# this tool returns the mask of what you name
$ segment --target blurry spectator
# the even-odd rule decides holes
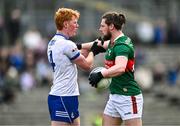
[[[35,63],[34,54],[33,50],[27,49],[25,52],[25,69],[34,69],[35,67]]]
[[[175,64],[169,67],[168,72],[168,77],[167,75],[168,80],[168,84],[171,86],[175,86],[177,83],[178,76],[180,69],[180,64],[176,63],[178,64]]]
[[[12,103],[14,101],[15,95],[14,89],[14,85],[17,85],[16,81],[14,81],[14,78],[17,78],[17,73],[15,69],[11,69],[9,59],[9,49],[7,48],[1,48],[0,53],[0,93],[2,94],[0,100],[1,98],[1,102],[10,103]]]
[[[166,28],[165,24],[166,25],[164,20],[158,20],[156,26],[155,24],[154,33],[154,42],[156,45],[160,45],[165,43],[166,37],[166,30],[165,26]]]
[[[10,61],[11,65],[15,67],[19,72],[23,70],[24,68],[24,61],[25,63],[24,58],[22,44],[19,42],[18,41],[15,45],[15,46],[12,47],[10,54]]]
[[[153,28],[154,30],[152,23],[145,21],[143,22],[139,22],[139,24],[137,24],[136,29],[137,36],[141,42],[146,43],[151,43],[153,41],[154,33]]]
[[[21,10],[19,9],[16,9],[12,10],[10,17],[7,22],[7,28],[9,35],[10,40],[10,44],[11,46],[15,44],[16,40],[18,39],[20,35],[21,21]]]
[[[31,28],[27,31],[25,33],[23,37],[23,42],[26,48],[29,49],[34,50],[38,50],[42,48],[43,46],[44,48],[45,43],[44,45],[42,37],[39,31],[34,27],[33,27]]]
[[[171,19],[171,21],[168,25],[168,43],[171,44],[180,44],[180,30],[179,32],[177,21],[176,22],[174,18],[172,21]]]
[[[135,73],[136,79],[136,80],[144,91],[149,91],[153,85],[154,81],[153,79],[153,75],[152,71],[148,68],[144,67],[141,67],[137,68]]]
[[[5,31],[4,26],[4,20],[2,16],[0,14],[0,46],[4,45],[4,29]]]
[[[20,78],[20,82],[21,90],[25,92],[32,90],[34,88],[36,84],[35,78],[34,74],[32,70],[27,70],[29,71],[25,71],[21,74]]]
[[[145,64],[146,60],[146,57],[144,49],[143,51],[142,48],[140,46],[136,48],[135,56],[136,60],[136,68],[144,64]]]
[[[164,64],[160,62],[159,62],[155,64],[153,70],[153,77],[154,81],[160,83],[164,81],[165,80],[166,72],[166,68]]]
[[[20,76],[20,80],[19,84],[20,82],[20,87],[22,91],[26,91],[25,92],[30,90],[34,88],[36,84],[35,73],[34,71],[35,67],[34,52],[32,50],[28,49],[25,51],[25,57],[24,55],[25,62],[25,66],[24,70],[21,74]]]
[[[6,73],[8,70],[10,66],[9,57],[9,49],[4,47],[5,48],[1,48],[0,51],[0,74],[3,78],[6,74]]]
[[[48,65],[48,64],[44,58],[41,58],[41,59],[37,61],[36,67],[36,71],[37,77],[39,81],[43,86],[49,84],[52,80],[51,76],[52,78],[52,73],[50,65]]]

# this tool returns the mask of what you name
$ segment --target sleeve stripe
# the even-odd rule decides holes
[[[72,60],[73,60],[80,56],[80,52],[79,52],[73,57],[69,59]]]

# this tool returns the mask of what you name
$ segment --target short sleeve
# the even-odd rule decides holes
[[[80,56],[80,54],[79,50],[78,50],[76,45],[74,45],[76,44],[71,41],[68,41],[68,42],[64,49],[64,54],[71,60],[73,60]]]
[[[130,53],[130,49],[127,45],[121,44],[117,45],[114,47],[114,52],[115,56],[124,56],[128,57]]]

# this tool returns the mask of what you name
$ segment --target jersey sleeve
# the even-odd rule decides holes
[[[80,51],[78,50],[76,45],[74,44],[76,43],[74,43],[70,41],[69,41],[67,45],[65,46],[64,50],[64,54],[71,60],[73,60],[80,56]]]
[[[127,46],[123,44],[119,44],[121,45],[116,45],[114,48],[114,52],[115,56],[124,56],[128,57],[130,52],[130,48]]]

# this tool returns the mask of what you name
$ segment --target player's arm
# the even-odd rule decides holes
[[[76,43],[78,44],[76,44],[79,50],[84,49],[84,50],[88,50],[89,51],[94,43],[95,42],[97,42],[97,45],[102,47],[106,50],[108,48],[109,40],[107,41],[103,41],[103,40],[99,38],[97,39],[96,40],[92,42],[88,42],[80,44]]]
[[[109,40],[108,41],[104,41],[103,45],[101,44],[103,43],[99,40],[96,41],[87,43],[83,43],[82,45],[82,49],[90,50],[94,42],[98,42],[98,44],[96,45],[101,46],[105,49],[107,49],[108,48]]]
[[[97,45],[97,43],[93,43],[89,53],[88,54],[86,58],[82,55],[80,53],[80,57],[79,55],[75,60],[74,58],[74,63],[76,64],[81,68],[85,70],[89,70],[93,67],[94,57],[96,55],[99,53],[99,49],[100,49]]]
[[[109,78],[123,74],[125,71],[128,60],[126,56],[117,56],[115,60],[115,65],[108,69],[106,69],[100,72],[94,73],[89,76],[89,82],[93,87],[97,87],[97,83],[103,78]]]
[[[82,55],[80,54],[81,55],[72,61],[79,67],[84,70],[89,71],[93,66],[94,59],[94,55],[93,52],[90,52],[86,58]]]
[[[100,40],[96,40],[92,42],[84,43],[82,45],[82,49],[90,50],[94,42],[98,42],[98,44],[96,45],[101,46],[105,49],[107,49],[108,48],[109,40],[108,41],[104,41],[104,42],[103,44]]]
[[[117,56],[115,59],[115,65],[111,67],[110,68],[103,71],[102,72],[103,77],[108,78],[116,76],[118,76],[124,73],[127,65],[128,59],[126,56]]]
[[[118,45],[114,47],[114,51],[115,51],[114,53],[116,57],[115,58],[115,65],[104,71],[103,71],[102,75],[105,77],[111,77],[118,76],[124,73],[126,69],[128,62],[128,56],[130,53],[130,48],[128,46],[124,45]]]

